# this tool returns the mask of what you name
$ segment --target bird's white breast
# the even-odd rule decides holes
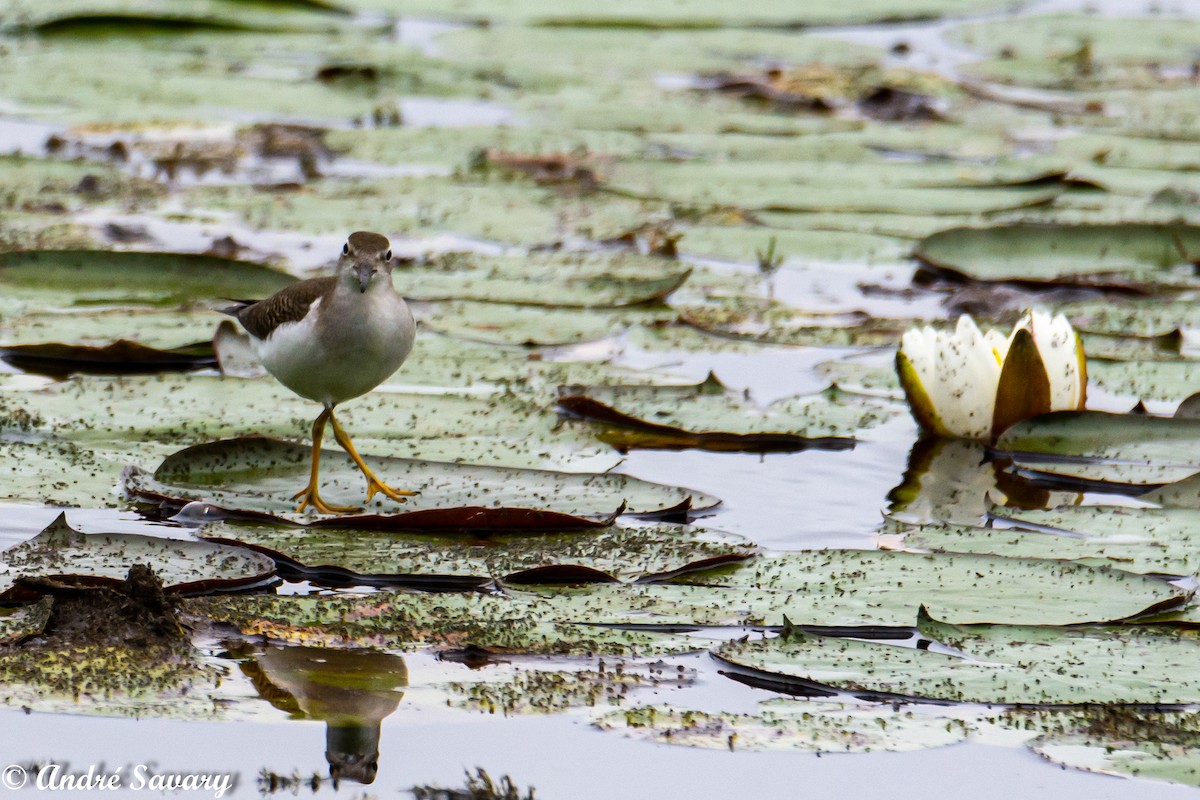
[[[341,285],[328,296],[315,302],[301,321],[279,325],[269,337],[256,343],[264,366],[287,387],[302,396],[330,406],[369,392],[398,369],[411,350],[415,336],[415,324],[406,303],[388,287],[377,281],[365,293]]]

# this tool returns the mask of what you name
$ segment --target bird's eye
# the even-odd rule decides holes
[[[389,262],[392,258],[392,250],[387,250],[383,256],[383,262]]]
[[[349,253],[349,247],[348,243],[347,243],[343,245],[342,255],[348,255]]]

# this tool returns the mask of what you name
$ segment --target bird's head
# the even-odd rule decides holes
[[[389,285],[392,268],[392,254],[387,237],[372,232],[358,231],[350,235],[342,250],[338,265],[338,273],[339,279],[365,293],[373,280],[377,281],[381,277],[387,279]]]

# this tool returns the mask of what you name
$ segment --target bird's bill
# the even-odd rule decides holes
[[[355,265],[355,270],[360,286],[360,291],[365,293],[370,279],[374,271],[374,266],[370,264],[359,263]]]

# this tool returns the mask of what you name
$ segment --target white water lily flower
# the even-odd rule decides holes
[[[996,331],[981,332],[970,316],[961,316],[953,333],[926,327],[906,331],[897,356],[897,370],[915,419],[925,430],[946,437],[991,441],[1014,423],[1048,411],[1083,409],[1086,402],[1086,362],[1081,341],[1066,318],[1033,311],[1025,314],[1008,337]]]

